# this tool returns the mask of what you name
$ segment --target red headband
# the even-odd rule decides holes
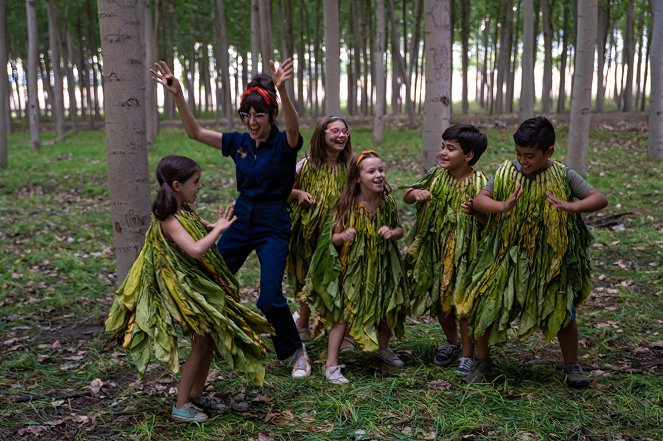
[[[256,86],[246,89],[246,90],[243,94],[240,102],[243,102],[247,95],[248,95],[253,92],[257,93],[261,96],[268,106],[271,106],[273,100],[270,96],[268,92],[264,89],[260,87]]]

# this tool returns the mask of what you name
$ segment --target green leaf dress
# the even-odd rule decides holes
[[[518,320],[517,335],[524,338],[539,329],[549,341],[571,321],[572,307],[585,300],[591,291],[591,265],[589,253],[592,235],[580,215],[559,210],[547,201],[548,192],[563,200],[570,200],[572,196],[563,164],[552,160],[549,168],[530,179],[518,171],[512,161],[506,161],[497,170],[494,182],[493,199],[506,200],[519,184],[522,189],[522,195],[513,208],[507,212],[489,216],[479,250],[479,257],[471,264],[456,292],[465,299],[456,305],[459,315],[468,317],[471,335],[478,340],[492,324],[490,344],[505,342],[512,321]]]
[[[106,323],[106,330],[117,338],[121,338],[141,376],[145,373],[152,353],[160,361],[166,363],[171,371],[178,372],[179,364],[176,323],[189,335],[208,333],[213,339],[216,348],[233,370],[247,373],[255,383],[261,385],[264,379],[265,371],[260,359],[267,353],[267,347],[259,333],[273,333],[271,326],[263,317],[240,304],[237,281],[227,268],[216,247],[212,247],[198,260],[190,257],[164,236],[159,221],[153,216],[146,236],[144,246],[123,283],[118,289]],[[207,234],[199,216],[185,205],[174,215],[194,240],[199,240]]]
[[[396,241],[383,239],[377,232],[384,225],[394,228],[399,225],[396,203],[392,196],[386,196],[384,205],[372,215],[362,206],[355,203],[349,213],[346,228],[353,228],[358,232],[353,242],[347,242],[338,250],[332,242],[332,231],[333,215],[326,223],[313,257],[304,290],[309,305],[317,312],[328,327],[337,322],[345,322],[348,326],[348,333],[364,351],[378,350],[378,329],[384,322],[398,338],[403,336],[406,313],[409,303],[409,287],[405,275],[402,258]]]

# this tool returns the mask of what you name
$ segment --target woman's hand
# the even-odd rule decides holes
[[[272,79],[277,89],[279,89],[285,82],[293,77],[294,67],[293,63],[292,58],[288,58],[279,64],[278,70],[276,69],[274,60],[269,60],[271,72]]]
[[[172,73],[168,65],[165,61],[160,61],[159,63],[155,63],[153,68],[149,69],[153,76],[152,76],[151,80],[162,85],[169,92],[174,96],[182,93],[181,85],[177,79]]]

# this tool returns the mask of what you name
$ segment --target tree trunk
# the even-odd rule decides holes
[[[296,102],[299,115],[304,115],[306,106],[304,91],[304,82],[305,78],[304,73],[304,69],[306,61],[305,27],[305,20],[304,9],[302,6],[303,0],[301,0],[299,10],[300,13],[299,20],[300,31],[298,36],[297,73],[297,98]]]
[[[468,76],[469,54],[469,18],[470,0],[461,1],[461,14],[462,18],[461,37],[461,44],[462,48],[461,53],[462,57],[461,61],[462,69],[462,114],[467,115],[469,111],[468,90]]]
[[[96,43],[95,27],[98,17],[93,14],[92,9],[92,2],[87,2],[87,18],[88,44],[92,81],[92,89],[94,96],[94,114],[92,119],[92,125],[94,125],[94,120],[100,120],[101,116],[99,87],[99,78],[102,70],[101,63],[101,56],[98,52],[99,47]],[[97,59],[95,62],[95,56]]]
[[[25,110],[23,109],[21,99],[21,86],[19,78],[17,64],[15,59],[10,59],[9,62],[11,67],[12,73],[12,79],[14,83],[16,90],[16,105],[17,118],[21,119],[23,114],[27,115],[27,102]]]
[[[604,70],[605,67],[606,53],[605,49],[607,41],[608,29],[610,17],[610,0],[600,0],[598,9],[597,30],[597,82],[596,105],[596,112],[604,112],[606,76]]]
[[[76,94],[76,87],[73,69],[74,64],[72,56],[73,52],[72,49],[71,38],[69,29],[61,28],[61,37],[65,76],[67,80],[67,89],[69,101],[69,118],[72,124],[72,129],[74,132],[78,131],[78,108]],[[68,7],[67,9],[67,13],[64,14],[65,18],[65,22],[69,22]]]
[[[513,16],[507,24],[509,28],[509,37],[510,47],[509,56],[512,57],[509,65],[507,81],[506,80],[505,111],[508,113],[514,113],[514,108],[513,104],[514,100],[515,80],[515,73],[518,67],[518,58],[517,54],[518,50],[520,22],[521,8],[521,0],[517,0],[515,24],[515,36],[514,33],[514,23]]]
[[[357,0],[350,0],[349,29],[351,37],[348,41],[348,66],[347,70],[348,80],[348,97],[347,110],[349,115],[356,115],[357,111],[357,98],[358,80],[360,77],[360,72],[359,68],[361,62],[359,54],[357,33],[358,29],[357,10]]]
[[[542,15],[542,27],[544,46],[544,62],[541,97],[542,105],[542,110],[544,114],[550,114],[552,107],[552,41],[553,31],[551,21],[551,17],[550,8],[548,0],[541,0],[540,4]]]
[[[649,137],[647,154],[650,159],[663,160],[663,51],[659,50],[655,50],[651,52],[651,86],[650,99],[649,122]],[[660,48],[663,47],[663,0],[654,0],[653,11],[653,21],[651,46]]]
[[[217,105],[221,110],[220,114],[226,117],[228,126],[232,126],[233,118],[231,99],[230,75],[229,46],[227,31],[227,23],[224,4],[223,0],[215,0],[214,28],[217,41],[215,45],[216,63],[216,73],[221,83],[221,100]]]
[[[251,52],[252,72],[252,76],[254,76],[261,72],[259,64],[259,58],[261,47],[261,32],[263,29],[260,24],[260,13],[259,0],[251,0]]]
[[[11,113],[8,104],[8,92],[9,80],[6,67],[8,63],[6,29],[6,5],[5,0],[0,0],[0,66],[4,66],[0,71],[0,168],[6,167],[8,163],[8,152],[7,145],[8,125],[4,123],[11,120]]]
[[[294,58],[294,44],[291,0],[279,0],[279,12],[281,24],[281,36],[282,48],[281,61],[282,61],[288,58]],[[295,99],[295,77],[292,81],[286,81],[286,89],[290,98]],[[302,77],[297,77],[296,79],[300,82]],[[296,100],[293,104],[297,105]]]
[[[511,38],[512,34],[513,13],[511,0],[501,0],[500,5],[501,11],[501,26],[496,29],[500,29],[499,42],[499,56],[497,66],[496,99],[496,112],[501,115],[505,110],[505,83],[507,82],[510,69],[510,60],[512,48]]]
[[[564,2],[564,16],[562,28],[563,34],[562,40],[561,55],[559,73],[560,78],[558,99],[557,104],[557,113],[562,113],[565,111],[566,101],[566,94],[565,90],[566,86],[565,82],[566,76],[566,66],[569,47],[568,45],[569,21],[569,8],[567,2]]]
[[[339,11],[339,0],[324,0],[324,41],[326,65],[325,106],[325,112],[329,115],[336,115],[340,114],[340,44]]]
[[[450,124],[451,110],[451,71],[450,62],[452,54],[450,43],[452,29],[449,0],[424,0],[425,10],[425,24],[424,30],[426,62],[425,69],[426,92],[425,96],[423,130],[423,160],[424,166],[427,170],[436,163],[441,143],[442,134]]]
[[[596,41],[597,17],[597,0],[578,0],[576,27],[577,31],[576,44],[577,48],[574,65],[573,82],[574,86],[572,95],[569,131],[569,144],[567,158],[567,165],[582,175],[586,175],[590,122],[590,114],[592,95],[592,84],[594,69],[594,54]]]
[[[54,86],[52,103],[57,135],[57,141],[64,141],[65,133],[64,102],[62,72],[60,66],[60,43],[58,33],[58,24],[55,0],[47,0],[48,23],[49,29],[49,45],[51,53],[51,63],[53,72]]]
[[[367,51],[367,43],[370,39],[368,36],[367,26],[368,28],[366,9],[364,2],[360,2],[358,9],[359,21],[359,35],[360,43],[363,79],[362,79],[360,107],[362,115],[367,116],[369,111],[368,101],[369,91],[368,93],[369,83],[369,68],[370,64],[369,55]]]
[[[521,91],[519,103],[519,121],[522,122],[534,116],[535,87],[534,86],[534,65],[533,54],[535,43],[533,22],[530,18],[533,14],[533,0],[524,0],[523,5],[523,41]]]
[[[395,9],[393,4],[393,0],[388,0],[392,31],[392,48],[394,48],[392,55],[394,62],[398,64],[398,69],[393,69],[394,71],[399,70],[401,78],[405,87],[405,109],[408,115],[408,126],[413,129],[416,124],[411,94],[411,82],[409,73],[407,73],[407,67],[405,61],[405,55],[401,54],[399,45],[400,39],[400,33],[398,29],[398,24],[395,15]],[[404,43],[404,48],[408,47]],[[395,89],[393,93],[397,92]]]
[[[272,32],[272,28],[271,24],[272,20],[271,7],[271,0],[258,0],[259,8],[260,26],[261,28],[260,37],[262,64],[262,72],[269,75],[271,74],[271,69],[269,63],[274,57],[273,53]]]
[[[645,36],[644,27],[644,13],[645,9],[644,8],[640,10],[638,24],[638,28],[637,35],[639,35],[638,40],[638,57],[637,66],[635,69],[635,92],[636,90],[635,98],[635,102],[634,107],[638,109],[639,105],[641,96],[641,78],[642,70],[643,48],[645,41],[644,34]]]
[[[624,47],[624,57],[623,64],[626,68],[627,73],[625,82],[623,86],[623,97],[624,111],[629,112],[633,110],[633,84],[634,74],[633,69],[634,63],[635,41],[633,29],[634,1],[627,1],[627,11]]]
[[[145,97],[145,67],[143,63],[144,55],[141,49],[141,37],[140,18],[136,4],[137,0],[121,2],[110,0],[98,0],[99,21],[104,59],[104,76],[106,80],[105,111],[109,190],[115,249],[118,272],[118,283],[122,282],[142,248],[145,233],[150,224],[150,191],[145,133],[146,119],[143,101]]]
[[[27,105],[31,135],[31,144],[33,149],[38,150],[41,148],[38,93],[38,83],[37,79],[38,73],[38,62],[39,58],[36,14],[35,9],[35,0],[26,0],[26,11],[28,35],[27,85],[28,89],[28,105]]]
[[[386,80],[384,66],[384,56],[386,47],[385,22],[385,15],[384,0],[376,0],[376,41],[377,45],[375,53],[373,54],[374,60],[375,75],[374,77],[376,89],[376,97],[373,126],[373,138],[375,143],[379,145],[383,142],[383,122],[385,106],[385,102]]]
[[[423,0],[415,0],[416,3],[414,19],[412,29],[412,36],[409,47],[410,47],[409,51],[410,57],[407,64],[408,70],[406,74],[408,90],[411,90],[414,95],[410,100],[409,104],[407,103],[408,99],[408,96],[406,92],[406,102],[408,115],[409,125],[410,128],[416,128],[416,93],[417,89],[415,72],[418,65],[419,57],[420,35],[421,22],[423,7]],[[413,74],[415,76],[414,87],[413,84]]]
[[[640,110],[644,112],[646,105],[646,89],[648,77],[649,70],[648,69],[650,58],[650,51],[652,39],[652,30],[648,31],[647,41],[647,45],[645,57],[644,62],[644,69],[643,86],[642,98],[640,102]]]

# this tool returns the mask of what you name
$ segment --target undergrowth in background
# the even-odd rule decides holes
[[[663,164],[646,160],[647,132],[600,129],[590,135],[588,181],[606,193],[610,205],[600,213],[587,218],[593,227],[594,293],[578,310],[582,363],[594,379],[590,388],[579,392],[565,386],[557,342],[546,344],[539,334],[520,342],[514,339],[494,350],[496,368],[492,384],[465,386],[452,370],[433,366],[434,345],[442,343],[442,333],[435,319],[410,320],[404,340],[392,342],[406,362],[404,369],[385,368],[370,354],[342,354],[350,385],[332,386],[323,379],[326,338],[317,339],[308,345],[314,364],[313,377],[302,381],[291,380],[288,370],[270,353],[265,387],[257,389],[218,360],[210,377],[210,392],[229,402],[247,402],[249,411],[220,415],[201,425],[180,425],[168,419],[178,378],[154,363],[142,381],[137,381],[136,372],[119,347],[103,333],[103,325],[116,285],[103,132],[79,132],[54,145],[52,132],[45,135],[42,151],[31,151],[28,133],[10,134],[9,167],[0,170],[0,388],[0,439],[69,439],[92,440],[129,439],[179,440],[230,439],[338,439],[420,439],[611,440],[660,439],[663,422],[663,335],[661,263],[663,259]],[[220,204],[231,203],[236,196],[234,165],[218,151],[187,139],[182,130],[162,130],[148,154],[151,184],[155,190],[154,168],[164,154],[186,154],[201,163],[204,187],[196,207],[203,217],[211,218]],[[421,135],[417,130],[386,130],[382,146],[374,147],[371,130],[352,127],[354,149],[375,148],[381,155],[397,199],[401,200],[403,187],[415,181],[424,171],[419,163]],[[513,158],[512,127],[497,129],[485,127],[490,146],[477,165],[489,176],[503,160]],[[238,275],[245,303],[252,306],[257,295],[258,263],[253,254]],[[565,161],[566,127],[559,127],[555,159]],[[401,203],[401,216],[406,229],[413,220],[414,208]],[[306,142],[311,130],[302,131]]]

